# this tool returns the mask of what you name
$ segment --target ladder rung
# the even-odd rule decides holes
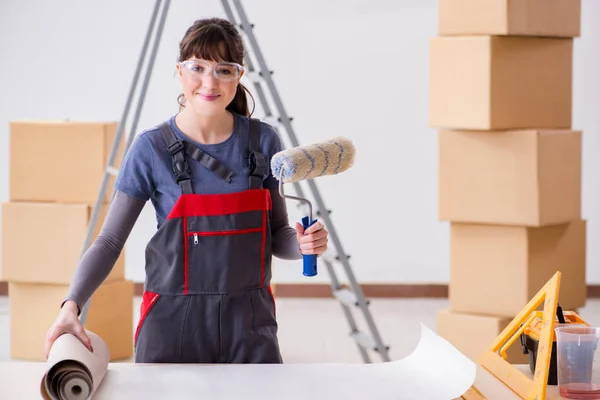
[[[272,115],[270,116],[265,116],[262,120],[270,125],[274,126],[275,127],[278,125],[280,125],[280,118],[276,116]]]
[[[262,83],[263,79],[261,74],[257,71],[248,71],[245,75],[250,82],[255,83]]]
[[[114,176],[117,176],[119,171],[119,170],[113,167],[108,166],[106,169],[106,172]]]
[[[376,350],[376,346],[372,338],[368,335],[363,332],[358,331],[350,333],[352,334],[349,335],[355,340],[364,348],[372,350]]]
[[[321,256],[321,260],[322,258],[323,260],[331,263],[332,264],[336,263],[337,260],[336,259],[335,252],[330,248],[324,252]]]
[[[333,294],[339,301],[348,306],[359,306],[358,300],[356,294],[349,289],[345,288],[343,289],[333,290]],[[367,299],[365,299],[365,303],[367,306],[370,305],[370,301]]]
[[[336,298],[341,302],[349,306],[356,306],[358,305],[358,301],[356,296],[353,292],[348,289],[341,289],[337,290],[334,290],[333,293]]]

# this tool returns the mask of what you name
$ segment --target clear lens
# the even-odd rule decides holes
[[[194,60],[191,60],[180,63],[185,74],[195,79],[201,79],[205,74],[212,73],[214,77],[222,81],[231,81],[239,78],[243,69],[241,65],[233,63],[218,63],[214,64],[204,61]]]

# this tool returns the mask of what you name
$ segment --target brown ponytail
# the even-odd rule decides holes
[[[246,116],[250,116],[253,114],[255,106],[253,97],[246,87],[241,83],[239,83],[236,90],[236,93],[232,101],[227,107],[226,109],[233,112]],[[247,99],[246,92],[252,99],[253,103],[253,107],[252,112],[250,112]]]

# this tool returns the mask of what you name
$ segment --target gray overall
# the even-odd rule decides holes
[[[186,156],[196,160],[227,181],[232,174],[215,159],[188,143],[179,141],[166,123],[161,124],[160,129],[173,159],[175,177],[183,193],[146,247],[146,278],[138,325],[135,334],[135,363],[282,363],[277,336],[274,299],[270,288],[271,270],[271,199],[269,190],[262,188],[262,181],[266,166],[265,159],[259,152],[259,121],[251,119],[248,157],[250,169],[249,190],[227,194],[193,194]]]

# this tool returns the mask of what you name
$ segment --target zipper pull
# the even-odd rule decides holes
[[[197,233],[194,233],[193,235],[194,241],[194,245],[198,245],[199,241],[198,242],[198,237]]]

